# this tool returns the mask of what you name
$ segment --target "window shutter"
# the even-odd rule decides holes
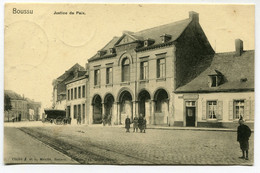
[[[254,120],[254,115],[255,111],[254,113],[255,107],[255,103],[253,99],[251,102],[251,113],[250,120]]]
[[[221,120],[223,119],[223,101],[218,101],[218,117],[217,118]]]
[[[206,101],[203,101],[202,104],[202,120],[206,120]]]
[[[249,120],[250,110],[250,100],[245,100],[245,107],[244,120]]]
[[[233,120],[233,112],[234,114],[233,109],[233,101],[229,101],[229,120]]]

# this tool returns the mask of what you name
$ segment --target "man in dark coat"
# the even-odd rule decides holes
[[[248,141],[250,136],[251,136],[251,130],[248,126],[244,124],[244,120],[241,118],[239,121],[239,125],[237,129],[237,140],[240,144],[240,147],[242,151],[242,156],[238,158],[249,160],[248,159],[248,153],[249,145]],[[246,157],[245,155],[246,152]]]
[[[125,120],[125,124],[126,132],[131,132],[129,131],[131,122],[129,117],[127,115],[127,118]]]
[[[146,127],[146,122],[147,124],[146,119],[144,116],[143,121],[143,131],[145,134]]]
[[[143,117],[141,113],[138,120],[138,126],[140,130],[140,133],[142,133],[143,129]]]
[[[133,132],[138,132],[138,118],[139,117],[135,116],[133,122]]]

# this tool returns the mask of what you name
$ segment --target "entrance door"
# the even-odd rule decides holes
[[[195,126],[195,107],[186,107],[186,126]]]

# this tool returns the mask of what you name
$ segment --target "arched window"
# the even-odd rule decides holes
[[[130,81],[130,62],[128,58],[124,58],[126,59],[123,59],[122,64],[122,82]]]

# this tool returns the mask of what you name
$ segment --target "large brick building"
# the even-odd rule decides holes
[[[199,14],[195,12],[189,12],[189,18],[187,19],[137,32],[124,31],[121,37],[115,37],[101,49],[92,57],[88,61],[87,68],[88,80],[86,80],[86,123],[93,124],[101,123],[103,119],[109,118],[112,125],[124,124],[125,119],[128,115],[132,120],[136,116],[143,115],[147,120],[148,124],[176,126],[199,126],[222,127],[234,127],[241,116],[248,121],[250,125],[253,125],[254,119],[254,51],[243,51],[243,42],[237,39],[235,45],[236,51],[227,53],[215,53],[208,40],[199,23]],[[66,94],[72,89],[68,88]]]
[[[214,52],[207,39],[199,23],[199,15],[195,12],[190,12],[188,19],[137,32],[124,32],[121,37],[115,37],[93,57],[89,59],[89,102],[91,106],[89,110],[89,115],[90,122],[95,123],[100,122],[102,115],[112,114],[112,124],[123,124],[127,115],[132,119],[136,115],[142,114],[146,117],[148,124],[163,124],[174,125],[176,108],[174,103],[175,97],[174,91],[196,77],[197,67],[203,61],[208,61],[213,57]]]

